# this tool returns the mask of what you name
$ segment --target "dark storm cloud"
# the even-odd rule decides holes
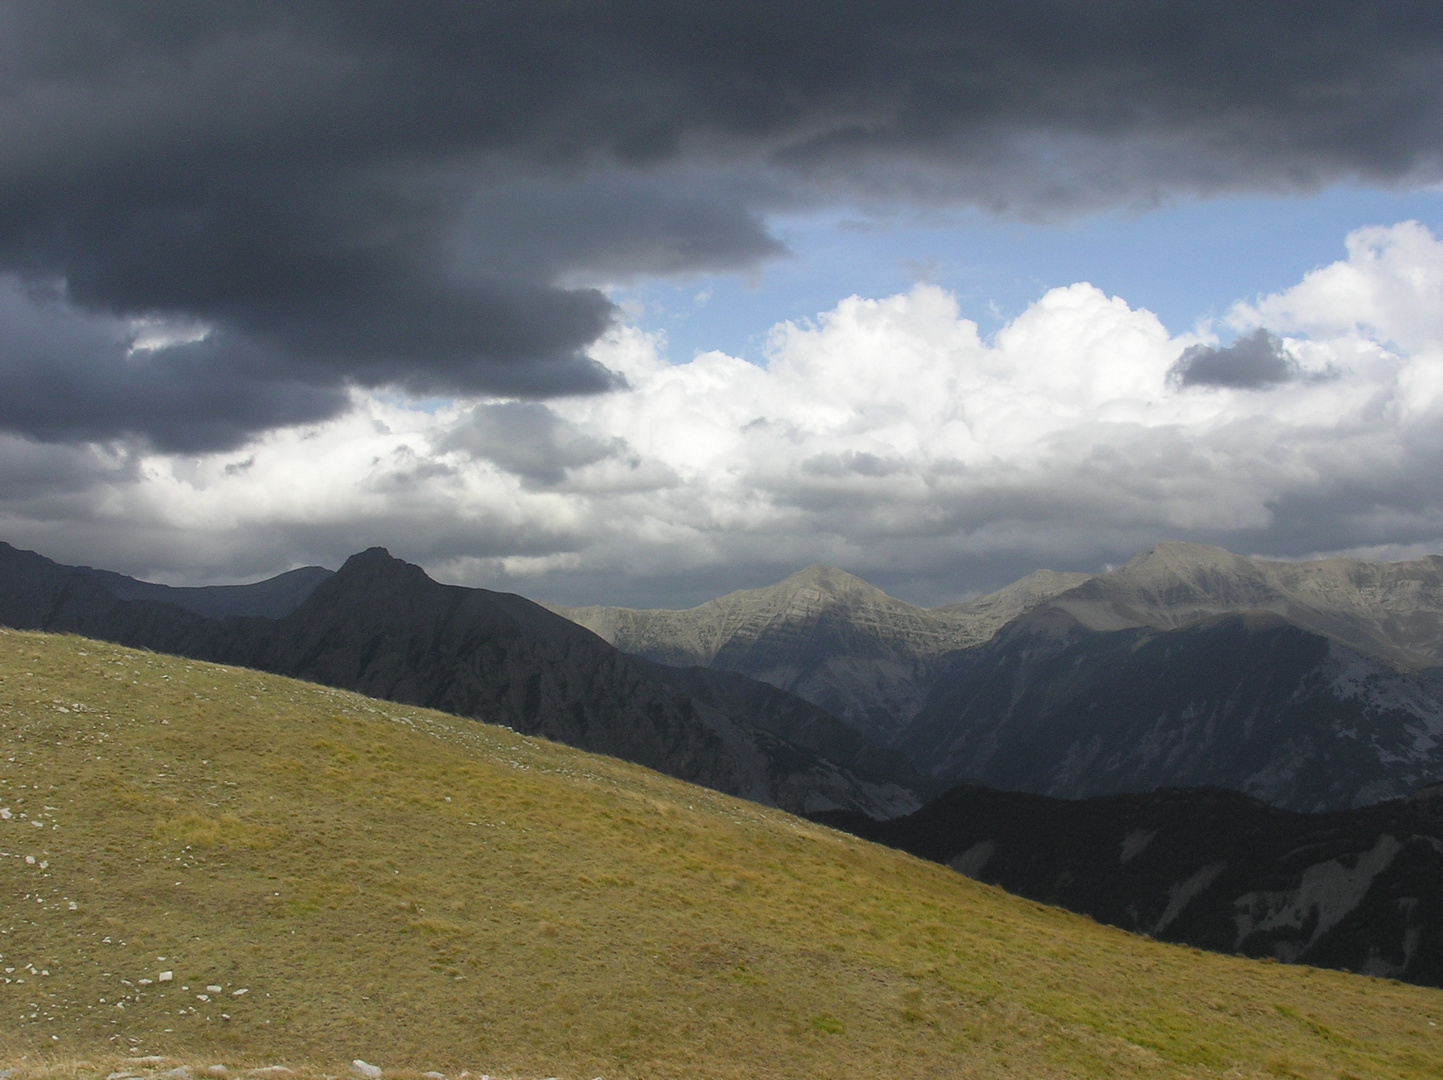
[[[96,317],[194,319],[215,327],[209,346],[151,360],[156,371],[120,378],[110,360],[84,353],[69,358],[78,381],[94,369],[94,399],[66,424],[55,402],[11,406],[0,423],[43,438],[89,438],[124,428],[175,446],[226,445],[250,432],[339,409],[343,385],[399,385],[420,392],[488,392],[533,397],[604,390],[615,382],[585,355],[614,313],[592,284],[639,274],[740,269],[779,251],[761,223],[769,210],[853,197],[961,200],[1016,214],[1043,214],[1192,193],[1309,188],[1341,178],[1390,183],[1436,176],[1443,88],[1443,10],[1433,3],[845,3],[64,3],[0,3],[0,270],[66,283],[70,304]],[[52,393],[54,384],[20,357],[17,391]]]
[[[1245,389],[1256,389],[1281,384],[1302,377],[1302,373],[1277,336],[1261,328],[1225,347],[1217,346],[1194,345],[1184,351],[1172,369],[1171,375],[1181,386],[1226,387]]]

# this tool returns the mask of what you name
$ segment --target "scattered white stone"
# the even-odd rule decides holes
[[[152,985],[153,980],[146,978],[142,978],[138,980],[138,985],[145,986]]]
[[[157,979],[160,983],[171,982],[173,979],[173,971],[168,970],[159,972]]]
[[[427,1080],[447,1080],[444,1074],[434,1071],[429,1071],[421,1074]]]
[[[239,997],[244,995],[248,992],[248,988],[241,988],[232,992],[231,996],[235,997]]]
[[[0,820],[11,820],[13,816],[11,810],[7,807],[0,807]],[[0,1080],[4,1080],[1,1077]]]
[[[351,1067],[354,1074],[364,1080],[380,1080],[383,1070],[377,1066],[368,1063],[360,1059],[354,1059]]]
[[[78,903],[72,900],[68,902],[68,909],[72,911],[77,911],[79,907]],[[149,980],[144,980],[145,982],[149,983]]]
[[[221,993],[223,988],[218,985],[207,985],[205,989],[208,993],[217,994]]]
[[[220,1064],[214,1064],[206,1068],[206,1073],[211,1076],[218,1077],[224,1077],[228,1075],[226,1067]]]
[[[203,1002],[210,1002],[210,997],[205,994],[196,994],[197,999]]]
[[[25,860],[26,864],[33,866],[36,864],[36,858],[32,855],[26,855]]]

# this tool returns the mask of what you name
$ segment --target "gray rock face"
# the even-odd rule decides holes
[[[705,667],[740,673],[789,691],[821,707],[875,739],[887,739],[922,706],[938,660],[953,651],[982,643],[1014,617],[1086,580],[1087,576],[1040,571],[992,595],[965,604],[929,610],[895,599],[858,578],[832,567],[814,566],[767,588],[735,592],[691,609],[679,611],[595,607],[554,609],[625,651],[668,665]]]

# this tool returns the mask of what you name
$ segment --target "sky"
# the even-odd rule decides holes
[[[1430,3],[654,3],[0,3],[0,539],[56,558],[182,585],[246,581],[381,545],[445,580],[568,603],[684,606],[826,561],[918,603],[952,603],[1038,568],[1098,571],[1171,538],[1269,557],[1413,558],[1443,550],[1443,10]]]

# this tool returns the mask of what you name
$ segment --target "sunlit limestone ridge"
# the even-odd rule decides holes
[[[163,1056],[169,1067],[285,1065],[310,1076],[339,1075],[360,1058],[403,1080],[427,1070],[511,1077],[813,1078],[818,1076],[1133,1077],[1311,1076],[1436,1077],[1443,1067],[1443,993],[1359,977],[1204,954],[1127,935],[761,806],[502,728],[289,679],[65,637],[0,631],[0,951],[0,1068],[104,1080],[128,1054]]]
[[[1169,542],[1160,544],[1114,571],[1092,578],[1052,602],[1091,629],[1108,630],[1139,626],[1172,629],[1228,612],[1266,609],[1298,625],[1403,667],[1420,668],[1443,664],[1443,559],[1435,555],[1412,561],[1386,562],[1347,559],[1289,562],[1247,558],[1213,546]]]
[[[608,607],[554,608],[623,650],[667,664],[705,666],[739,672],[797,693],[867,731],[884,736],[921,706],[930,665],[945,653],[982,643],[1009,620],[1088,578],[1084,575],[1040,571],[998,592],[965,604],[929,610],[892,597],[859,578],[834,567],[814,565],[766,588],[737,591],[687,610],[642,610]]]

